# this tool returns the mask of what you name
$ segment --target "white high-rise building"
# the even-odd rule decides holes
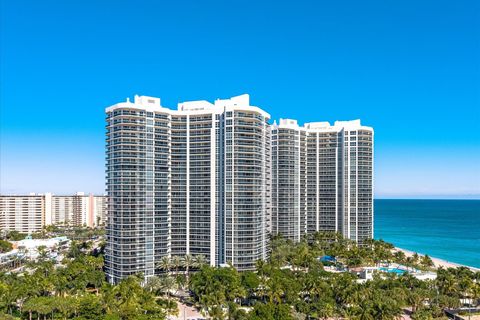
[[[177,111],[162,107],[159,98],[136,96],[133,103],[128,101],[107,108],[107,190],[109,201],[107,232],[106,263],[107,275],[112,283],[129,275],[141,272],[147,277],[154,275],[157,268],[156,264],[163,256],[204,255],[212,266],[230,263],[239,269],[252,269],[258,259],[266,259],[270,211],[270,138],[269,115],[258,107],[250,106],[248,94],[229,99],[217,100],[212,104],[206,101],[195,101],[179,103]]]
[[[319,231],[340,232],[344,237],[360,242],[373,237],[373,128],[360,125],[360,120],[348,121],[338,121],[332,126],[327,122],[307,123],[301,128],[295,120],[287,120],[281,119],[279,125],[274,124],[272,130],[273,204],[273,232],[281,234],[292,240],[298,240],[303,234]]]
[[[106,139],[108,211],[106,259],[107,274],[111,282],[117,282],[124,277],[141,272],[148,278],[158,271],[158,263],[162,257],[183,256],[188,254],[205,256],[211,265],[231,264],[240,270],[253,269],[256,261],[268,256],[268,234],[281,234],[294,241],[299,241],[305,234],[321,231],[340,232],[344,237],[360,242],[373,236],[373,129],[361,125],[359,120],[335,123],[332,127],[328,122],[308,123],[300,127],[295,120],[281,119],[279,124],[269,125],[269,113],[250,105],[248,94],[211,103],[206,101],[179,102],[177,111],[163,107],[159,98],[135,96],[135,100],[119,103],[107,108],[107,130]]]
[[[272,233],[281,235],[293,241],[299,241],[306,232],[307,207],[306,179],[307,177],[306,162],[307,151],[306,146],[307,136],[306,129],[299,126],[296,120],[286,119],[281,119],[279,124],[274,123],[272,127]]]

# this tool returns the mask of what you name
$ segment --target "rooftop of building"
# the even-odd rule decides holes
[[[333,125],[326,121],[322,122],[310,122],[306,123],[302,126],[299,125],[297,120],[291,119],[286,119],[280,118],[279,123],[274,120],[273,127],[276,128],[282,128],[302,130],[312,131],[316,132],[329,131],[354,130],[364,129],[365,130],[373,131],[372,127],[364,126],[362,125],[360,119],[353,120],[347,121],[335,121]]]
[[[175,114],[178,112],[180,114],[191,113],[216,112],[220,113],[226,110],[248,110],[257,112],[269,119],[270,115],[259,107],[250,105],[250,96],[247,94],[240,95],[225,99],[216,99],[214,103],[204,100],[187,101],[178,103],[176,110],[165,107],[161,105],[161,99],[156,97],[144,96],[135,95],[132,103],[129,98],[124,102],[118,103],[107,108],[106,111],[108,112],[118,108],[136,108],[150,111],[163,112]]]
[[[29,248],[35,248],[41,246],[50,247],[55,246],[61,243],[69,242],[70,241],[67,237],[63,236],[59,237],[44,239],[36,239],[28,238],[28,237],[22,240],[16,241],[12,241],[14,248],[23,247],[28,249]]]

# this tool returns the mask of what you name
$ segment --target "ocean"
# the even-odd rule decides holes
[[[411,200],[377,199],[375,203],[375,239],[382,239],[395,245],[395,246],[452,262],[480,268],[480,200]]]

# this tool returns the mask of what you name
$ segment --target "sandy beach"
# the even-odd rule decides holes
[[[460,264],[444,260],[430,256],[435,266],[435,268],[441,268],[439,267],[448,268],[466,267],[474,271],[480,271],[480,269],[478,268],[473,267]],[[397,251],[402,251],[407,257],[412,256],[415,252],[401,248],[395,247],[396,252]],[[417,253],[419,256],[423,256],[423,254]]]

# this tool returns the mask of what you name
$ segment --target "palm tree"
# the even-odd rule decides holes
[[[280,280],[278,276],[274,276],[270,277],[267,281],[267,288],[266,293],[269,299],[269,302],[273,304],[281,304],[282,302],[282,298],[285,292],[285,291]]]
[[[474,283],[472,279],[468,277],[462,277],[459,282],[458,285],[458,287],[464,298],[468,298],[471,297],[471,292],[474,286]]]
[[[358,319],[354,316],[358,313],[358,308],[354,307],[342,307],[335,304],[333,304],[334,306],[334,310],[333,315],[335,319]]]
[[[408,294],[408,290],[402,287],[396,287],[391,290],[390,292],[391,298],[395,301],[400,305],[405,305],[407,302]]]
[[[9,285],[6,283],[0,282],[0,309],[6,308],[11,315],[16,301],[16,298],[15,285]]]
[[[32,320],[32,313],[36,311],[37,306],[37,302],[35,298],[33,298],[31,299],[26,301],[23,306],[25,311],[26,310],[27,310],[29,314],[29,320]]]
[[[404,252],[399,250],[394,253],[394,257],[395,261],[396,262],[400,264],[404,264],[406,259],[406,256]]]
[[[144,288],[151,292],[155,293],[159,291],[162,288],[163,284],[162,280],[160,277],[156,276],[153,276],[148,278]]]
[[[170,301],[170,295],[171,291],[175,289],[176,283],[175,279],[171,276],[167,275],[165,275],[159,279],[161,279],[162,286],[161,284],[162,290],[162,292],[166,293],[168,301],[169,299]]]
[[[187,284],[187,282],[186,275],[182,273],[179,273],[174,276],[177,291],[179,290],[183,290],[188,287]]]
[[[458,291],[458,287],[457,282],[454,276],[450,273],[445,273],[448,272],[444,270],[440,270],[439,275],[437,279],[438,286],[441,292],[446,295],[455,295]]]
[[[158,268],[162,270],[168,274],[169,273],[172,266],[170,258],[171,257],[165,256],[161,258],[157,266]]]
[[[194,263],[194,260],[192,256],[189,254],[188,254],[184,256],[183,261],[183,265],[185,269],[186,281],[188,285],[189,278],[190,266],[191,268]]]
[[[426,268],[430,268],[430,267],[434,266],[434,264],[432,260],[428,255],[424,255],[421,260],[421,264]]]
[[[480,282],[476,282],[473,287],[471,293],[472,291],[472,296],[477,307],[479,305],[480,295]]]
[[[175,269],[175,274],[178,274],[178,269],[183,265],[182,260],[183,259],[179,256],[173,256],[171,260],[172,267]]]
[[[56,298],[55,305],[58,310],[63,316],[64,320],[68,319],[74,312],[75,311],[76,299],[72,297],[63,297],[61,298]]]
[[[415,289],[417,290],[410,291],[410,292],[407,297],[407,300],[412,309],[412,312],[415,313],[419,307],[421,307],[427,296],[425,291],[421,289]]]
[[[112,314],[116,309],[117,300],[116,295],[116,287],[110,284],[106,283],[102,286],[102,291],[101,298],[103,306],[107,314]]]
[[[356,316],[356,319],[361,320],[374,320],[372,302],[368,299],[362,299],[359,303],[357,307],[354,307],[354,312]]]
[[[334,305],[330,303],[327,303],[323,304],[319,311],[317,313],[318,317],[319,317],[326,320],[327,319],[333,316],[334,312]]]
[[[43,262],[47,260],[48,258],[48,254],[47,247],[43,245],[37,248],[38,256],[38,260],[41,262]]]
[[[412,260],[413,264],[417,264],[419,260],[419,256],[418,253],[415,252],[412,256]]]
[[[141,296],[144,294],[144,291],[140,284],[141,280],[138,276],[129,276],[121,281],[114,289],[116,293],[118,312],[122,319],[130,319],[134,317],[138,312],[141,306],[140,303]]]
[[[207,264],[207,261],[205,256],[203,255],[195,255],[193,258],[193,266],[198,269],[200,269],[205,265]]]
[[[227,319],[236,319],[241,318],[239,319],[244,319],[246,315],[245,311],[239,308],[237,304],[233,302],[227,302]]]
[[[42,314],[43,315],[43,319],[46,320],[47,315],[51,313],[53,314],[53,312],[55,309],[54,304],[53,306],[53,302],[50,298],[52,297],[37,297],[28,301],[29,303],[27,310],[29,310],[29,313],[31,314],[32,311],[36,312],[39,318]],[[31,315],[30,314],[30,319],[31,319]]]

